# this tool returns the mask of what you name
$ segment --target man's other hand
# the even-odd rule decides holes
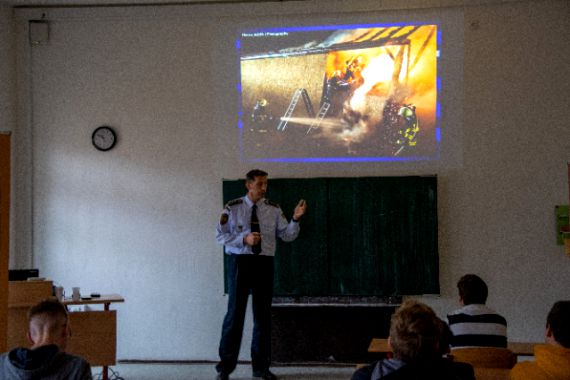
[[[307,205],[306,206],[306,201],[303,199],[301,199],[297,205],[294,210],[293,219],[298,220],[305,214]]]

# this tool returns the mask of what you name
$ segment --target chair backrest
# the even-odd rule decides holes
[[[479,367],[474,369],[475,379],[480,380],[509,380],[510,373],[510,369],[500,368],[485,368]]]
[[[516,355],[510,350],[506,348],[488,347],[471,347],[467,348],[455,348],[451,350],[451,354],[454,360],[460,362],[465,362],[470,364],[475,368],[502,368],[511,369],[516,363]]]

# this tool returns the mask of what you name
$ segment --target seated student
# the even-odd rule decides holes
[[[442,321],[438,318],[430,307],[422,303],[412,300],[408,300],[401,305],[391,318],[390,335],[387,341],[393,352],[393,357],[389,358],[359,369],[353,375],[351,380],[401,380],[424,379],[455,380],[474,380],[473,369],[470,365],[463,364],[459,372],[451,360],[442,358],[442,351],[448,351],[440,347],[440,342],[442,335]]]
[[[545,344],[534,346],[535,361],[526,361],[518,363],[511,371],[510,378],[514,380],[566,380],[570,379],[570,301],[558,301],[553,306],[547,317],[545,336]]]
[[[451,347],[507,347],[507,324],[506,319],[485,305],[488,294],[488,289],[486,283],[478,276],[474,274],[465,274],[457,283],[460,303],[463,307],[451,313],[447,317],[449,326],[453,335],[451,343]]]
[[[458,361],[454,361],[453,355],[451,353],[451,341],[453,336],[449,327],[444,321],[440,320],[440,332],[441,336],[439,342],[439,353],[443,359],[449,361],[453,367],[458,379],[474,379],[474,370],[472,364],[465,363]]]
[[[28,322],[29,326],[28,337],[32,348],[17,348],[0,356],[0,379],[82,380],[92,380],[90,365],[82,358],[64,353],[69,335],[68,316],[65,306],[56,300],[45,300],[32,307],[28,313]]]

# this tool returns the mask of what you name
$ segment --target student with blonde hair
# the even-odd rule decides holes
[[[414,300],[408,300],[401,305],[392,316],[388,343],[392,350],[394,357],[381,360],[373,364],[357,370],[352,376],[352,380],[414,380],[418,379],[459,380],[474,380],[473,367],[463,363],[460,369],[450,360],[441,356],[449,350],[445,347],[441,347],[442,342],[446,340],[443,336],[444,331],[442,327],[443,323],[429,306]]]

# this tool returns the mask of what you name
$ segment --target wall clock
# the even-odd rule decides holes
[[[107,151],[113,148],[117,141],[117,137],[114,129],[108,126],[100,126],[93,131],[92,138],[92,142],[95,148],[101,151]]]

